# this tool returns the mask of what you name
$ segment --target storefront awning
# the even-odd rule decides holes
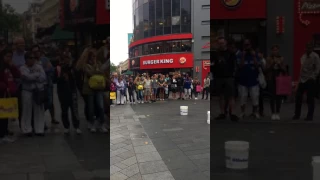
[[[52,36],[52,40],[70,40],[74,39],[74,33],[69,31],[62,30],[62,28],[58,25],[55,30]]]

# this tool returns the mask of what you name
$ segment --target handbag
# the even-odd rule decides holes
[[[198,93],[202,91],[202,89],[201,85],[197,85],[196,88],[196,92],[198,92]]]
[[[261,88],[265,89],[267,85],[263,72],[261,68],[259,68],[258,81]]]
[[[89,87],[94,90],[104,90],[106,87],[106,80],[104,76],[102,75],[93,75],[93,76],[89,78]]]
[[[281,75],[277,77],[276,78],[276,95],[291,95],[292,91],[292,78],[291,76],[287,76]]]
[[[9,95],[8,91],[4,97],[5,98],[0,98],[0,120],[3,119],[14,119],[19,118],[18,98],[12,97],[10,97],[10,93]]]

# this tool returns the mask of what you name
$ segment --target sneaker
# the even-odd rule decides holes
[[[144,104],[144,101],[140,102],[143,104]]]
[[[136,104],[136,102],[133,102],[133,104]]]
[[[102,128],[101,126],[101,132],[104,133],[108,133],[108,129],[107,128],[103,126]]]
[[[88,123],[88,128],[87,126],[88,130],[91,130],[93,126],[92,124]]]
[[[275,116],[275,120],[280,120],[281,119],[279,114],[276,114]]]
[[[196,100],[198,100],[197,96],[195,99]]]
[[[276,120],[276,115],[274,114],[271,115],[271,120]]]
[[[76,130],[76,134],[80,135],[81,133],[82,135],[82,132],[78,127]]]
[[[70,130],[69,129],[65,129],[64,132],[64,134],[70,134]]]
[[[12,138],[5,136],[7,137],[2,138],[1,142],[2,141],[4,143],[12,143],[16,141]]]
[[[54,119],[51,121],[51,124],[57,125],[61,123],[60,122]]]
[[[96,128],[92,127],[90,130],[91,133],[96,133],[97,132]]]
[[[260,117],[259,113],[255,113],[253,114],[256,119],[260,119]]]
[[[226,119],[226,115],[224,114],[220,114],[219,116],[214,119],[217,120],[222,120]]]
[[[231,114],[230,116],[230,120],[234,122],[238,122],[239,121],[239,117],[235,116],[237,115]]]

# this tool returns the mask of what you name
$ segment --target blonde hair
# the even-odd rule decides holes
[[[92,53],[96,53],[96,50],[93,48],[89,47],[85,49],[81,55],[78,61],[77,60],[76,69],[78,70],[82,70],[87,63],[88,62],[89,54]]]

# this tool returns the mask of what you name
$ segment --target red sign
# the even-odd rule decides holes
[[[193,54],[191,53],[184,53],[182,54],[171,54],[155,55],[140,57],[140,69],[154,69],[173,68],[192,68],[193,66]]]
[[[210,12],[210,18],[213,19],[265,19],[266,17],[266,0],[210,0],[211,11]]]
[[[284,26],[285,20],[283,16],[277,16],[276,21],[276,32],[277,34],[281,34],[284,33]]]
[[[320,14],[320,0],[299,0],[298,3],[298,7],[299,19],[301,23],[307,26],[312,22],[309,20],[305,20],[303,17],[303,15],[316,15]]]
[[[209,72],[210,74],[210,60],[203,60],[202,63],[202,79],[201,77],[202,81],[201,83],[203,86],[204,80],[207,76]]]
[[[110,24],[110,0],[97,0],[96,11],[96,24]]]

